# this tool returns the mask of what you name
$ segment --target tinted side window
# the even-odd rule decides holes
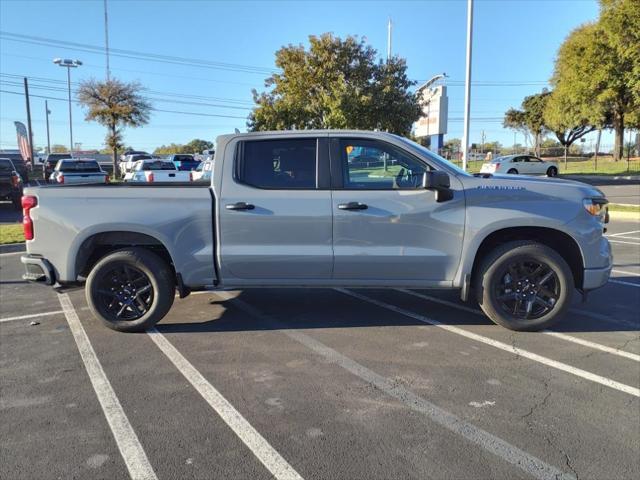
[[[246,141],[240,145],[236,166],[236,179],[242,183],[260,188],[271,189],[315,189],[317,184],[317,162],[316,158],[317,140],[313,139],[297,139]]]
[[[340,151],[345,189],[387,190],[398,189],[410,189],[421,188],[424,174],[429,167],[401,149],[386,143],[363,139],[340,139]]]

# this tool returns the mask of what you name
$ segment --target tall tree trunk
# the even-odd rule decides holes
[[[618,112],[614,113],[613,124],[615,133],[614,150],[614,161],[617,161],[623,158],[624,134],[624,117],[622,113]]]
[[[112,151],[112,169],[113,167],[112,177],[114,180],[118,178],[118,153],[116,137],[116,128],[113,124],[110,128],[110,132]]]
[[[602,129],[599,129],[598,131],[595,149],[595,169],[597,172],[598,155],[600,147],[600,143],[601,139]]]
[[[564,147],[564,161],[565,173],[567,169],[568,153],[569,145],[565,144]]]

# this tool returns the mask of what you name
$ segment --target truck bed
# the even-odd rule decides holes
[[[170,256],[176,272],[180,272],[185,285],[212,285],[216,283],[214,261],[213,194],[208,184],[196,184],[190,182],[182,184],[129,184],[123,183],[99,185],[52,185],[25,188],[25,195],[37,196],[38,205],[30,211],[34,222],[34,239],[27,242],[27,251],[37,253],[51,262],[58,282],[74,282],[80,274],[76,265],[83,256],[83,250],[99,235],[109,235],[110,241],[126,242],[131,234],[153,238],[160,241]]]

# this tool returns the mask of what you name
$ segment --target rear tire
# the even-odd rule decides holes
[[[553,249],[545,245],[532,241],[513,241],[492,250],[483,261],[475,277],[475,289],[478,303],[486,315],[495,323],[512,330],[523,331],[534,331],[546,328],[557,322],[565,314],[571,303],[574,289],[574,279],[570,268],[564,259]]]
[[[507,174],[518,174],[518,170],[513,168],[507,171]]]
[[[152,252],[142,248],[130,248],[111,253],[102,258],[92,269],[87,279],[86,290],[86,298],[92,313],[109,328],[121,332],[135,332],[144,331],[152,327],[166,315],[173,304],[175,292],[175,282],[172,270],[164,260]]]
[[[547,171],[547,176],[550,177],[555,177],[558,175],[558,171],[556,167],[549,167],[549,169]]]

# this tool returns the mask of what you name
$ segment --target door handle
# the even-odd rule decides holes
[[[236,202],[238,203],[231,204],[227,204],[226,207],[227,210],[252,210],[256,207],[252,204],[249,204],[245,202]]]
[[[339,204],[338,207],[341,210],[364,210],[368,208],[369,207],[365,204],[358,202],[347,202],[349,203]]]

